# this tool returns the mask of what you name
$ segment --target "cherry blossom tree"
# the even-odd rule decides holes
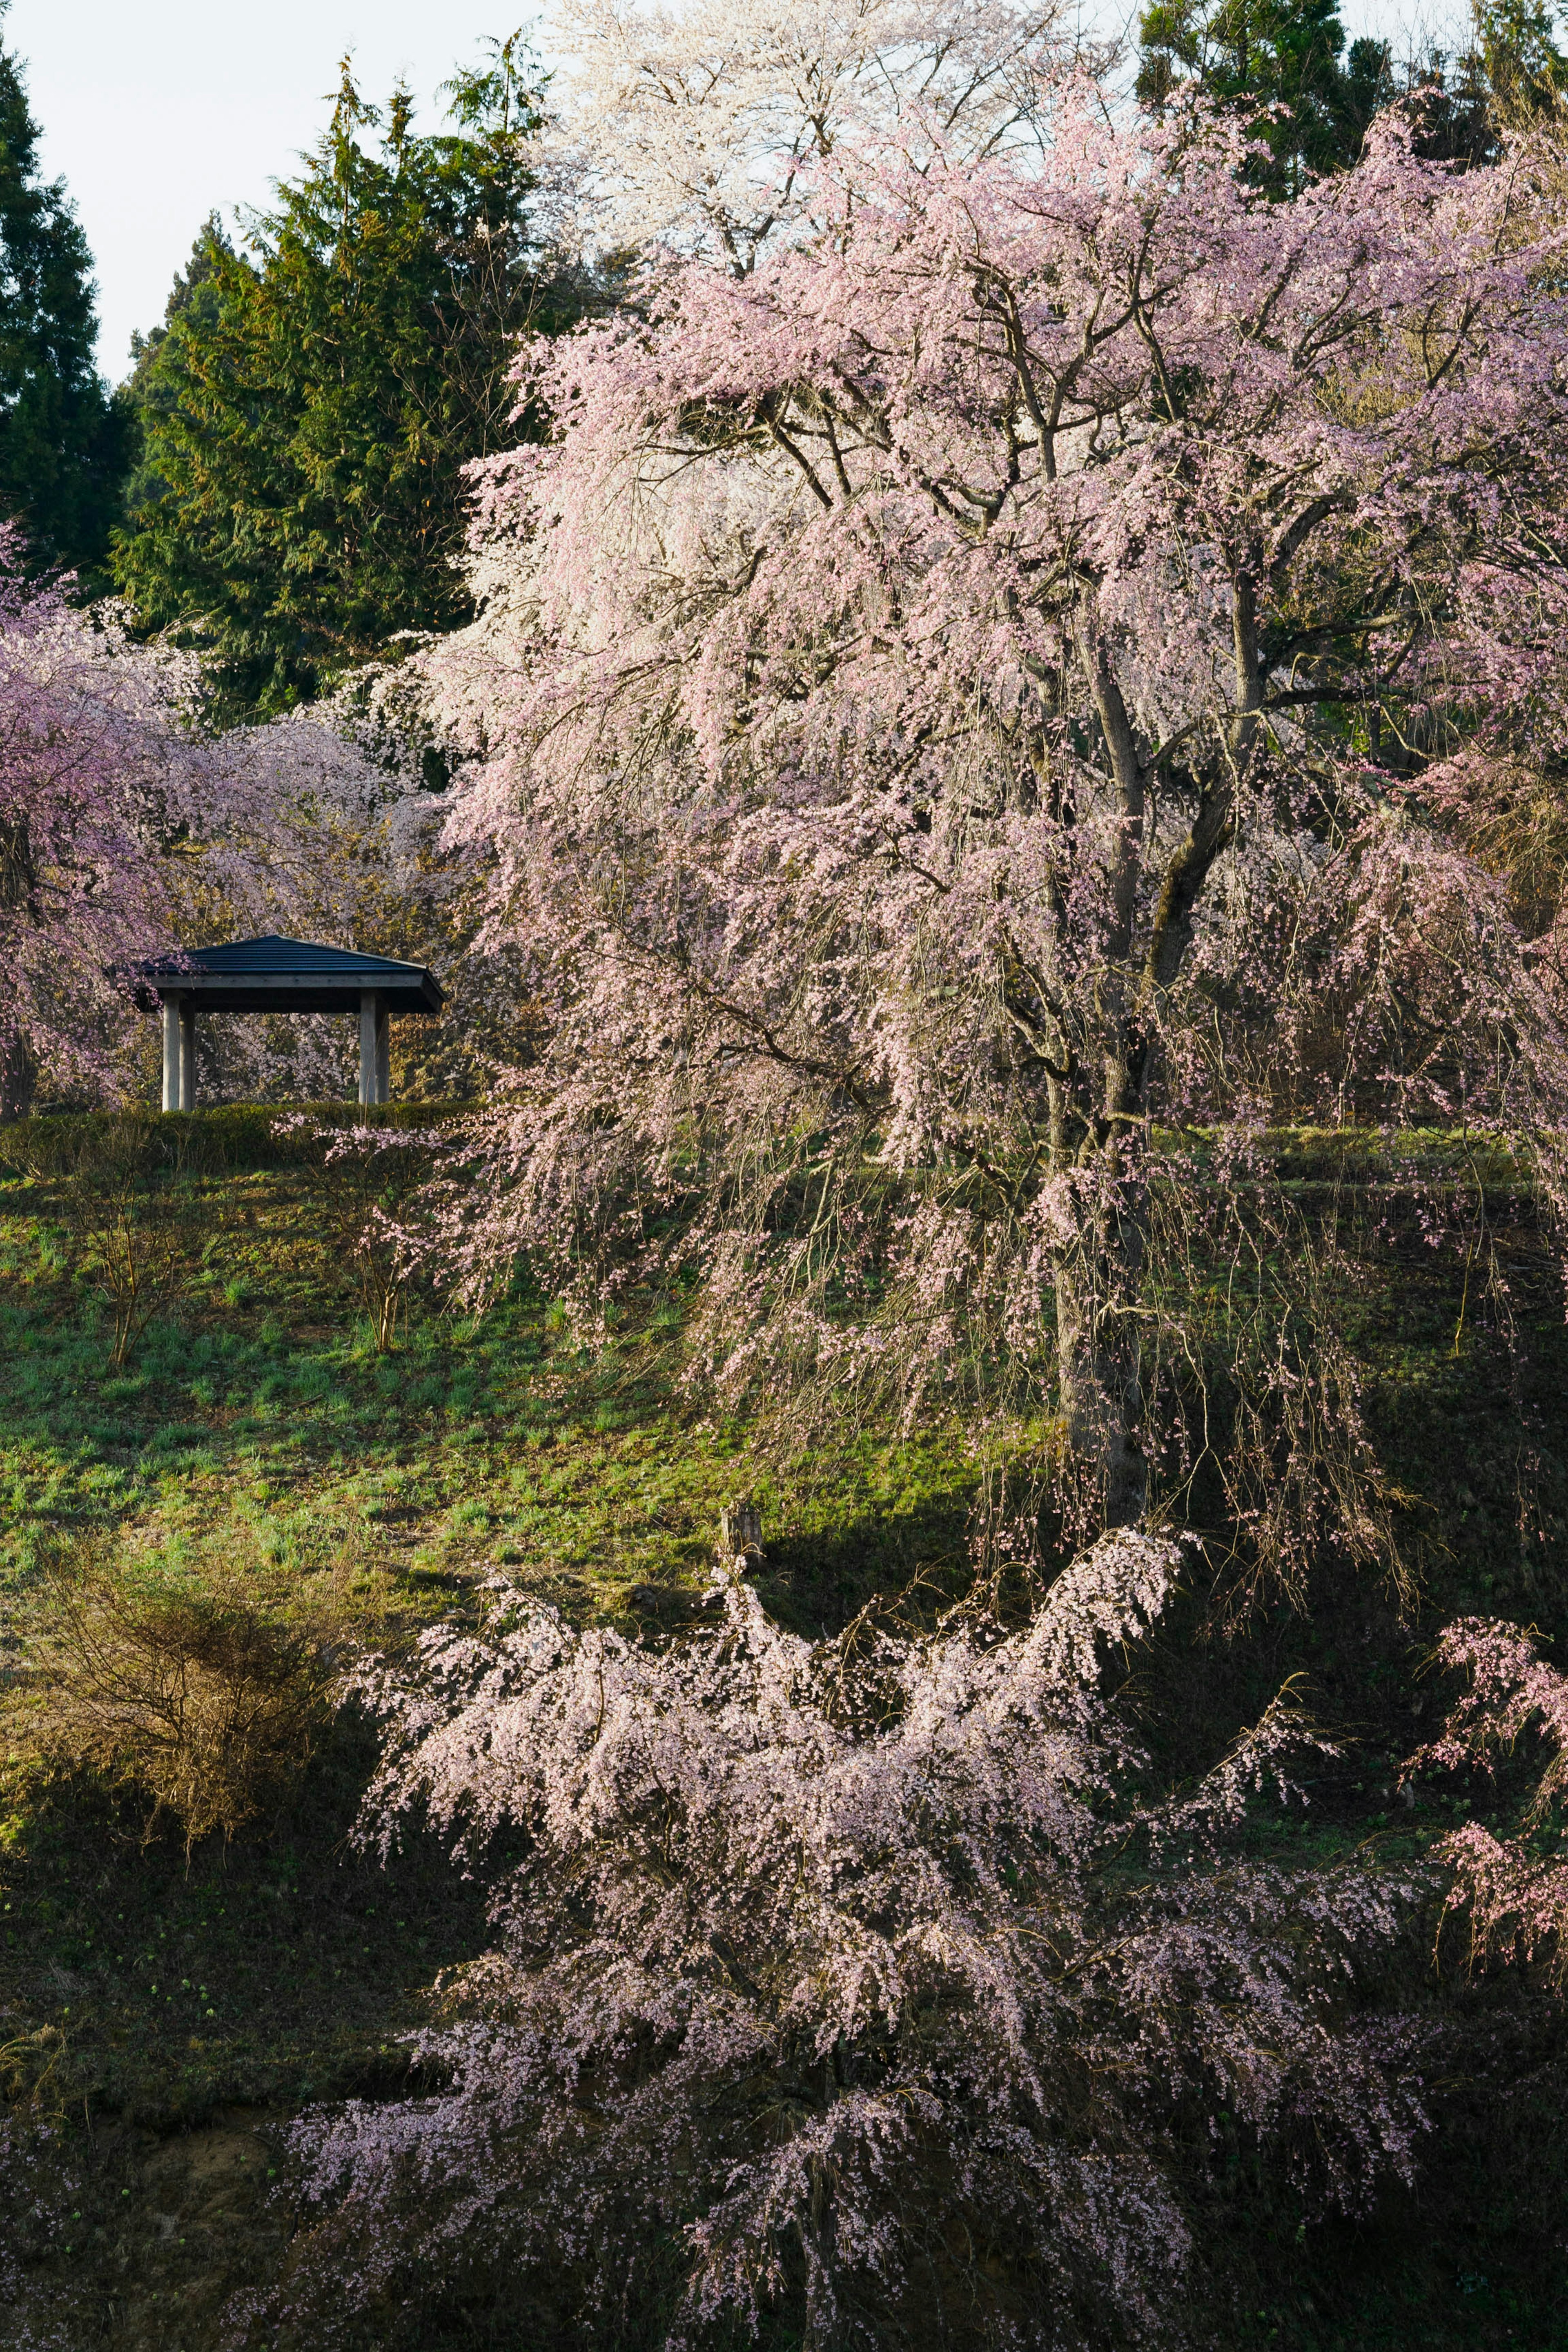
[[[1440,1738],[1410,1759],[1405,1772],[1492,1770],[1530,1735],[1547,1751],[1545,1763],[1515,1827],[1501,1833],[1480,1821],[1468,1822],[1441,1840],[1436,1851],[1455,1873],[1447,1908],[1468,1920],[1472,1961],[1540,1962],[1559,1990],[1568,1982],[1568,1865],[1561,1853],[1563,1801],[1568,1789],[1568,1677],[1536,1655],[1536,1636],[1503,1622],[1468,1618],[1446,1627],[1437,1646],[1436,1664],[1468,1676],[1468,1686],[1452,1708]]]
[[[142,960],[238,932],[280,929],[347,945],[385,936],[394,952],[436,953],[464,928],[473,874],[439,853],[442,801],[424,788],[420,749],[394,685],[359,680],[331,705],[218,735],[207,722],[205,681],[192,656],[131,639],[112,604],[84,613],[24,578],[7,544],[0,548],[0,1115],[14,1116],[37,1098],[88,1102],[132,1097],[150,1083],[153,1036],[126,973]],[[274,1024],[216,1014],[202,1027],[202,1081],[229,1094],[333,1096],[350,1089],[357,1047],[345,1023],[315,1018]],[[458,1010],[466,1034],[503,1025],[495,975],[480,960]],[[460,1051],[441,1062],[448,1084]]]
[[[203,678],[188,656],[132,641],[112,604],[87,614],[68,604],[58,588],[28,583],[9,543],[0,548],[0,1055],[5,1114],[26,1108],[39,1088],[55,1100],[113,1100],[135,1090],[146,1034],[127,968],[237,924],[253,929],[286,921],[323,872],[320,848],[325,813],[367,785],[366,761],[337,731],[310,723],[214,738],[203,726]]]
[[[821,162],[838,152],[847,133],[896,125],[922,146],[928,132],[966,155],[1039,144],[1069,47],[1063,0],[820,0],[787,12],[761,0],[704,0],[679,10],[617,0],[566,0],[557,21],[567,60],[558,90],[563,109],[555,145],[576,159],[577,234],[591,224],[607,243],[666,242],[744,278],[768,244],[812,233]],[[1109,59],[1110,45],[1079,55]]]
[[[1147,1509],[1160,1365],[1185,1348],[1159,1250],[1201,1227],[1222,1266],[1260,1166],[1247,1139],[1277,1113],[1491,1122],[1540,1141],[1564,1104],[1562,1034],[1505,904],[1423,784],[1552,659],[1563,616],[1561,486],[1568,415],[1557,230],[1536,204],[1529,152],[1461,177],[1415,159],[1397,121],[1380,126],[1357,168],[1272,205],[1247,189],[1233,134],[1121,123],[1082,89],[1027,146],[951,139],[939,114],[822,141],[791,177],[795,225],[738,270],[721,238],[661,264],[637,309],[525,359],[522,386],[556,417],[557,438],[483,468],[474,572],[482,616],[429,664],[445,718],[475,753],[452,835],[498,860],[491,936],[513,946],[548,1012],[552,1041],[485,1135],[489,1177],[465,1245],[471,1281],[531,1246],[586,1288],[678,1245],[704,1278],[706,1360],[736,1389],[884,1379],[905,1397],[973,1395],[1009,1366],[1053,1406],[1115,1524]]]
[[[1387,2173],[1405,2173],[1421,2124],[1411,2034],[1363,1997],[1362,1967],[1399,1924],[1412,1889],[1359,1865],[1289,1870],[1243,1859],[1234,1835],[1258,1792],[1282,1793],[1312,1737],[1286,1694],[1195,1783],[1161,1794],[1124,1714],[1099,1687],[1104,1658],[1157,1619],[1180,1577],[1180,1547],[1126,1531],[1100,1539],[1016,1631],[973,1610],[922,1635],[871,1613],[815,1647],[773,1625],[738,1574],[716,1577],[717,1623],[663,1649],[569,1625],[552,1611],[502,1589],[489,1634],[435,1629],[411,1672],[370,1664],[359,1682],[386,1736],[361,1833],[384,1848],[409,1811],[428,1815],[491,1885],[496,1946],[449,1985],[448,2015],[413,2045],[438,2086],[425,2095],[320,2109],[295,2126],[303,2226],[281,2298],[249,2312],[250,2340],[268,2343],[289,2319],[320,2343],[372,2313],[384,2342],[414,2342],[455,2282],[505,2277],[519,2306],[598,2341],[731,2342],[771,2314],[792,2341],[816,2345],[1156,2341],[1177,2306],[1193,2247],[1187,2200],[1230,2130],[1279,2164],[1310,2201],[1360,2207]]]
[[[169,938],[171,846],[189,831],[188,772],[168,726],[184,685],[174,666],[123,658],[123,639],[82,622],[54,590],[26,584],[14,542],[0,546],[0,1109],[8,1115],[27,1105],[41,1072],[52,1087],[91,1096],[117,1089],[134,1016],[126,989],[111,977],[114,964],[164,946]]]

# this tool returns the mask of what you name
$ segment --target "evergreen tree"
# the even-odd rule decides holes
[[[79,568],[90,583],[105,554],[125,468],[129,436],[125,409],[112,400],[95,364],[96,322],[90,253],[62,183],[40,180],[37,161],[38,132],[15,58],[0,47],[0,516],[23,525],[34,563]]]
[[[1391,47],[1386,41],[1363,37],[1352,42],[1341,84],[1338,110],[1345,162],[1354,162],[1375,115],[1395,99],[1397,87]]]
[[[1292,193],[1307,174],[1340,168],[1354,160],[1374,114],[1393,102],[1407,105],[1420,156],[1471,166],[1496,160],[1500,131],[1553,114],[1568,97],[1568,64],[1554,37],[1552,11],[1544,0],[1471,0],[1472,38],[1452,53],[1429,41],[1397,68],[1388,42],[1362,37],[1346,55],[1336,0],[1153,0],[1140,22],[1139,100],[1158,114],[1194,93],[1240,112],[1268,154],[1249,165],[1249,177],[1276,195]]]
[[[1473,0],[1476,40],[1498,114],[1505,123],[1520,124],[1553,110],[1568,86],[1568,63],[1553,40],[1552,11],[1540,0]]]
[[[1249,168],[1249,176],[1276,194],[1293,194],[1307,176],[1333,169],[1352,159],[1359,146],[1384,68],[1380,43],[1357,42],[1348,77],[1341,63],[1346,39],[1336,0],[1153,0],[1140,23],[1141,65],[1136,86],[1141,102],[1160,113],[1193,90],[1244,113],[1252,134],[1268,152]]]
[[[1494,162],[1499,152],[1494,102],[1483,53],[1473,41],[1459,52],[1447,52],[1433,42],[1403,67],[1397,94],[1407,102],[1415,130],[1416,152],[1425,159],[1476,165]]]
[[[360,97],[346,58],[330,128],[297,179],[280,183],[275,209],[248,220],[245,250],[209,221],[171,299],[164,325],[141,347],[133,385],[143,436],[142,463],[114,557],[118,580],[146,625],[175,629],[214,650],[218,683],[232,708],[279,709],[405,632],[442,631],[466,615],[465,588],[453,565],[466,526],[465,465],[511,437],[510,353],[522,329],[566,322],[573,293],[545,274],[529,226],[527,136],[540,118],[516,37],[494,47],[490,67],[448,84],[453,131],[415,137],[407,91],[395,91],[377,142],[365,138],[384,119]]]

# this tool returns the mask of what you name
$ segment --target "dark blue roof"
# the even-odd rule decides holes
[[[322,973],[343,979],[418,978],[426,968],[404,961],[295,940],[285,935],[270,934],[250,939],[193,948],[177,962],[170,959],[142,967],[147,972],[196,971],[236,975],[295,972]]]
[[[270,934],[253,939],[208,944],[129,968],[143,1002],[179,996],[231,1011],[340,1011],[354,1009],[363,993],[374,994],[388,1012],[435,1013],[445,1000],[441,986],[428,968],[396,959]]]

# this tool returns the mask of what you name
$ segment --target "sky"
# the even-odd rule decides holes
[[[416,122],[434,129],[441,108],[434,95],[458,61],[477,58],[483,37],[510,33],[522,13],[505,15],[508,0],[267,0],[240,8],[236,0],[12,0],[2,37],[23,62],[46,176],[65,178],[96,260],[100,325],[100,364],[112,382],[129,373],[131,334],[160,321],[170,286],[210,210],[267,203],[270,185],[324,127],[343,50],[353,47],[361,89],[379,102],[401,73],[420,100]]]
[[[512,31],[519,0],[264,0],[242,8],[233,0],[11,0],[3,38],[23,61],[47,176],[65,178],[96,259],[100,327],[100,364],[111,382],[129,373],[131,334],[160,321],[171,283],[210,211],[267,204],[274,178],[288,174],[325,123],[342,52],[352,47],[361,89],[379,102],[401,74],[420,100],[417,122],[433,129],[441,110],[434,94],[458,61],[477,58],[482,38]],[[1411,0],[1342,0],[1342,17],[1352,35],[1373,29],[1398,37]],[[1118,26],[1138,13],[1137,0],[1104,0],[1086,12]]]

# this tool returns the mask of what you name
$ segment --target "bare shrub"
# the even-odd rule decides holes
[[[378,1354],[393,1349],[400,1324],[406,1329],[408,1294],[424,1250],[417,1231],[432,1172],[433,1138],[426,1129],[401,1130],[362,1124],[344,1129],[297,1116],[279,1121],[277,1131],[302,1146],[302,1171],[331,1254],[352,1270]]]
[[[142,1583],[101,1558],[78,1563],[59,1580],[47,1642],[52,1704],[44,1746],[56,1759],[90,1767],[150,1801],[147,1834],[166,1816],[181,1824],[188,1851],[216,1830],[228,1838],[276,1799],[306,1765],[331,1711],[332,1678],[328,1630],[319,1615],[303,1622],[285,1620],[276,1609],[232,1584],[205,1589]]]
[[[121,1370],[153,1319],[187,1293],[200,1260],[194,1201],[186,1182],[184,1138],[177,1144],[172,1167],[155,1149],[152,1118],[125,1112],[106,1122],[85,1126],[77,1150],[67,1159],[60,1177],[63,1219],[73,1239],[76,1263],[103,1294],[114,1316],[110,1363]]]

